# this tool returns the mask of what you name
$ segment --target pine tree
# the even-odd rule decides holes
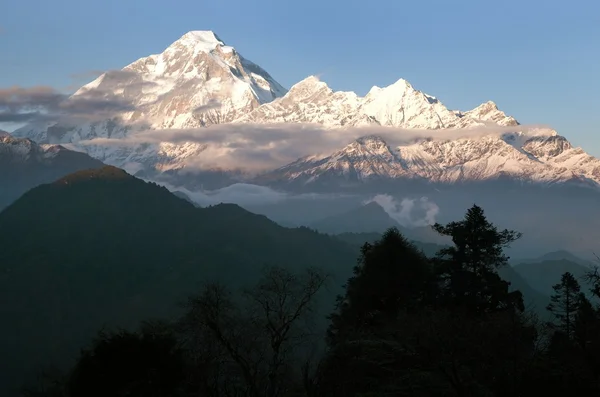
[[[330,316],[331,324],[328,330],[328,341],[330,346],[344,340],[352,339],[358,335],[372,332],[392,321],[401,309],[409,310],[417,308],[432,295],[433,278],[429,262],[425,255],[401,235],[397,229],[391,228],[375,244],[365,243],[362,248],[358,266],[354,267],[354,276],[347,281],[345,295],[338,297],[337,311]]]
[[[591,303],[587,298],[584,293],[580,293],[579,296],[578,309],[574,320],[573,329],[574,339],[581,348],[585,350],[597,338],[598,322],[598,313],[593,307]]]
[[[439,251],[436,260],[436,269],[442,283],[444,293],[442,297],[443,301],[454,306],[459,306],[478,314],[494,312],[512,308],[524,311],[522,296],[520,292],[509,292],[509,283],[501,279],[496,270],[507,264],[509,258],[503,253],[504,249],[521,237],[521,233],[505,229],[500,231],[491,223],[487,219],[482,208],[474,204],[467,212],[463,220],[445,225],[435,224],[433,227],[440,235],[451,236],[454,246]]]
[[[572,340],[574,336],[574,323],[576,314],[581,304],[580,291],[580,286],[577,280],[570,272],[566,272],[561,277],[561,282],[553,286],[555,292],[551,297],[551,303],[547,306],[547,310],[551,312],[556,321],[553,325],[560,331],[564,333],[569,340]]]

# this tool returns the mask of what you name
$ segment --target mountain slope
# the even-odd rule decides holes
[[[61,146],[55,145],[39,145],[28,139],[15,138],[5,132],[0,131],[0,211],[28,190],[38,185],[50,182],[65,175],[80,170],[101,167],[105,165],[83,153],[68,150]]]
[[[341,214],[331,216],[313,223],[308,226],[321,232],[334,234],[349,233],[382,233],[391,227],[402,228],[396,221],[391,218],[379,204],[372,202]]]
[[[597,188],[600,183],[600,161],[579,148],[572,147],[568,140],[550,129],[524,127],[513,117],[502,112],[494,102],[488,101],[469,111],[450,110],[437,98],[416,89],[403,78],[386,87],[374,87],[363,97],[351,92],[334,91],[315,76],[309,76],[287,91],[264,70],[243,57],[211,31],[193,31],[184,35],[161,53],[142,58],[119,70],[105,73],[76,92],[69,100],[72,105],[105,104],[115,100],[120,110],[99,120],[89,121],[67,117],[56,123],[33,124],[15,131],[16,135],[44,143],[72,143],[99,160],[174,186],[218,188],[251,179],[244,164],[235,165],[222,159],[242,146],[266,148],[264,153],[253,154],[253,158],[266,158],[262,176],[252,182],[311,190],[323,185],[336,189],[342,186],[360,187],[377,179],[383,186],[391,180],[449,184],[479,182],[507,178],[515,181],[547,185],[568,183]],[[278,142],[274,137],[269,145],[256,145],[256,140],[268,139],[270,132],[244,135],[245,128],[260,130],[260,125],[311,123],[324,130],[365,128],[363,137],[338,149],[316,154],[312,148],[299,159],[286,165],[277,154]],[[216,124],[228,124],[243,136],[239,141],[229,142],[228,134],[209,129]],[[390,128],[392,137],[377,136],[367,127]],[[407,139],[404,131],[392,129],[421,129],[420,138]],[[424,131],[440,130],[435,139],[429,139]],[[466,132],[467,137],[456,137],[456,129]]]
[[[579,186],[598,188],[600,181],[600,160],[586,154],[579,148],[572,148],[565,138],[557,135],[555,131],[539,131],[535,137],[518,132],[472,139],[463,138],[454,140],[421,140],[415,143],[392,147],[380,136],[370,136],[357,139],[339,151],[323,156],[307,156],[275,170],[267,172],[257,178],[256,182],[305,188],[310,185],[325,186],[335,189],[348,184],[361,185],[366,182],[404,180],[426,183],[436,183],[449,184],[487,181],[506,178],[518,181],[551,184],[570,182]]]
[[[67,364],[101,327],[134,326],[143,319],[176,315],[176,303],[207,280],[220,279],[233,286],[252,282],[264,264],[279,265],[297,269],[312,265],[322,267],[334,275],[334,285],[341,285],[350,274],[356,259],[355,250],[347,244],[305,228],[286,229],[261,216],[250,213],[234,205],[221,205],[200,209],[155,184],[143,182],[114,167],[105,167],[98,170],[83,171],[69,175],[55,182],[34,188],[0,213],[0,309],[3,319],[0,335],[0,357],[13,357],[10,361],[0,360],[0,383],[6,386],[24,371],[54,362]]]
[[[554,293],[553,286],[559,283],[562,275],[566,272],[572,273],[581,285],[583,292],[589,295],[590,286],[585,282],[585,276],[592,268],[577,262],[565,259],[547,259],[535,262],[523,263],[519,263],[513,267],[523,278],[527,280],[530,285],[539,291],[549,296]]]
[[[191,156],[196,156],[204,150],[205,146],[197,143],[173,144],[166,141],[137,146],[112,144],[108,146],[102,143],[102,139],[124,139],[141,130],[169,128],[173,129],[194,128],[229,122],[241,117],[261,105],[285,94],[287,90],[274,80],[264,69],[240,55],[233,47],[226,45],[213,31],[190,31],[173,43],[161,53],[139,59],[120,70],[104,73],[96,79],[82,87],[68,99],[72,102],[95,100],[118,101],[125,109],[101,120],[79,123],[73,123],[67,116],[63,121],[28,125],[14,132],[15,136],[28,137],[40,143],[86,143],[81,147],[93,156],[109,164],[121,166],[163,170],[179,166],[184,159]],[[98,144],[89,141],[96,139]]]
[[[415,89],[410,83],[403,79],[383,88],[375,86],[364,97],[360,97],[353,92],[334,91],[316,77],[310,76],[291,87],[286,95],[261,106],[235,122],[270,123],[318,123],[327,128],[352,127],[361,127],[373,125],[405,128],[434,129],[481,126],[488,122],[500,125],[517,125],[516,120],[500,111],[493,102],[488,102],[470,111],[463,113],[450,111],[436,98]]]
[[[492,101],[488,101],[469,111],[465,112],[458,112],[455,114],[463,120],[462,125],[466,125],[473,121],[486,123],[486,122],[503,126],[517,126],[519,124],[515,118],[511,116],[507,116],[505,113],[498,109],[497,105]]]

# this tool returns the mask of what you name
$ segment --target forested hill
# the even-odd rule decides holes
[[[37,369],[44,363],[67,361],[103,326],[136,326],[142,319],[175,315],[176,304],[205,281],[220,279],[233,286],[253,281],[265,265],[277,265],[297,269],[318,266],[333,274],[333,286],[341,288],[356,262],[356,250],[347,243],[305,228],[289,229],[280,226],[263,216],[252,214],[235,205],[224,204],[206,208],[197,208],[162,187],[137,179],[115,167],[105,167],[98,170],[82,171],[30,190],[0,214],[0,311],[4,322],[0,332],[0,357],[14,357],[14,361],[1,360],[0,383],[6,385],[26,369]],[[323,311],[331,310],[336,291],[332,290]]]
[[[550,293],[545,293],[533,287],[532,280],[527,278],[519,272],[520,267],[504,266],[497,269],[498,274],[506,281],[510,283],[510,290],[518,290],[522,292],[525,305],[527,309],[545,318],[549,315],[546,309],[547,304],[550,302]],[[382,233],[342,233],[334,235],[334,237],[353,245],[358,249],[365,242],[374,242],[378,240],[382,237]],[[424,253],[427,257],[432,258],[442,249],[446,248],[449,246],[432,243],[417,241],[411,241],[416,247]],[[560,277],[553,274],[555,280]]]

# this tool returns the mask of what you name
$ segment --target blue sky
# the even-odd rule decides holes
[[[436,96],[451,109],[469,109],[487,100],[494,100],[500,107],[523,123],[549,124],[573,142],[600,157],[600,78],[600,2],[596,0],[555,1],[509,0],[495,2],[468,0],[403,1],[399,0],[306,0],[301,2],[276,0],[229,1],[177,0],[169,2],[152,0],[105,0],[98,2],[79,0],[24,0],[3,2],[0,8],[0,87],[50,85],[60,89],[87,82],[84,76],[92,71],[119,68],[141,57],[160,52],[186,32],[192,30],[212,30],[246,57],[262,66],[287,88],[310,74],[318,74],[335,90],[353,90],[362,95],[373,85],[385,86],[402,77],[424,92]]]

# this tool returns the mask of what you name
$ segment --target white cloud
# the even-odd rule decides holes
[[[182,187],[176,187],[167,183],[161,182],[156,182],[172,191],[180,191],[184,193],[193,201],[201,206],[215,205],[222,203],[231,203],[241,205],[274,204],[289,198],[288,193],[279,192],[267,187],[257,185],[238,183],[219,189],[211,191],[205,190],[192,191]]]
[[[434,224],[439,211],[438,205],[431,201],[426,196],[419,199],[414,199],[404,198],[400,201],[396,200],[393,196],[386,194],[375,195],[372,199],[367,200],[365,203],[374,202],[378,204],[396,221],[403,226],[408,227],[428,226]]]
[[[212,190],[190,190],[181,186],[176,186],[163,181],[152,181],[163,186],[173,192],[180,191],[190,198],[192,201],[201,206],[206,206],[224,203],[236,204],[242,206],[248,206],[278,204],[285,201],[304,200],[308,201],[321,200],[333,201],[349,197],[353,198],[358,197],[354,194],[332,193],[311,193],[293,194],[275,190],[265,186],[242,183],[236,183],[223,188]]]
[[[181,145],[193,143],[203,145],[202,154],[186,159],[186,166],[190,169],[223,168],[230,169],[243,169],[247,171],[257,171],[279,167],[309,155],[326,156],[342,148],[358,138],[370,135],[380,136],[392,147],[408,145],[424,139],[447,140],[466,138],[472,139],[490,135],[499,136],[505,133],[515,131],[515,127],[486,126],[463,129],[426,130],[385,127],[372,127],[329,129],[317,124],[266,124],[235,123],[209,126],[208,128],[145,130],[133,134],[123,139],[115,139],[99,138],[79,143],[83,145],[136,146],[142,143],[160,144],[169,143]],[[530,136],[541,134],[548,134],[550,130],[542,126],[518,126],[519,130]]]

